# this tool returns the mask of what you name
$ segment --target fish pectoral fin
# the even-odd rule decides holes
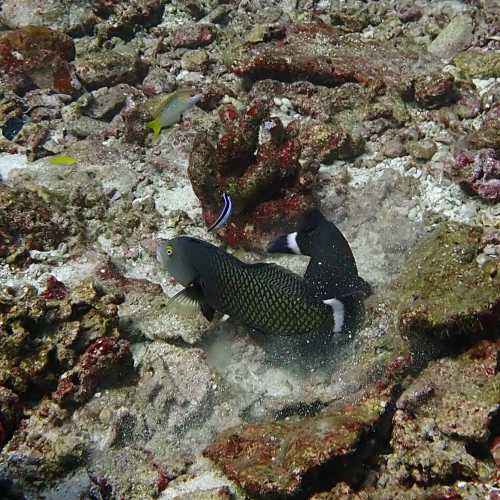
[[[334,317],[334,332],[339,333],[342,329],[344,324],[345,314],[345,307],[343,302],[335,298],[324,300],[322,302],[332,308]]]
[[[197,314],[201,312],[210,322],[213,317],[214,310],[206,304],[202,293],[197,287],[190,286],[177,293],[169,299],[166,306],[169,311],[183,315],[191,315],[195,312]]]
[[[151,129],[153,131],[153,135],[156,139],[160,134],[161,128],[161,124],[159,118],[157,118],[153,120],[146,123],[146,127]]]
[[[203,315],[208,321],[212,321],[214,317],[215,311],[216,310],[204,302],[200,302],[200,308]]]

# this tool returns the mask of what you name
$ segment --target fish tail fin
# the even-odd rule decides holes
[[[305,211],[300,220],[297,228],[298,232],[308,232],[312,231],[318,227],[322,223],[326,220],[324,216],[320,210],[316,208],[312,208]]]
[[[369,296],[373,293],[373,288],[371,284],[361,277],[357,275],[357,278],[354,284],[355,292],[353,293],[361,295],[363,298],[367,298]]]
[[[152,129],[154,138],[157,138],[160,134],[161,128],[161,124],[159,118],[150,121],[146,123],[146,127]]]

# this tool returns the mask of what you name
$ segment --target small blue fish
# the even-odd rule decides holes
[[[219,228],[224,226],[228,221],[232,213],[233,208],[233,204],[231,198],[228,193],[224,192],[223,194],[224,206],[219,216],[215,222],[208,228],[208,232]]]

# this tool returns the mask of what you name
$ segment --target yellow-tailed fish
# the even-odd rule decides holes
[[[78,161],[77,159],[68,155],[62,154],[61,154],[50,157],[48,160],[49,163],[55,165],[73,165],[79,162]]]
[[[201,94],[194,95],[191,90],[181,89],[172,93],[153,100],[148,107],[151,113],[156,118],[146,123],[146,127],[152,129],[155,138],[158,137],[162,128],[168,127],[178,122],[184,113],[200,101]]]

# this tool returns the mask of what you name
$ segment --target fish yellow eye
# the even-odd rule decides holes
[[[165,247],[167,255],[170,256],[173,254],[173,247],[170,245],[168,245]]]

